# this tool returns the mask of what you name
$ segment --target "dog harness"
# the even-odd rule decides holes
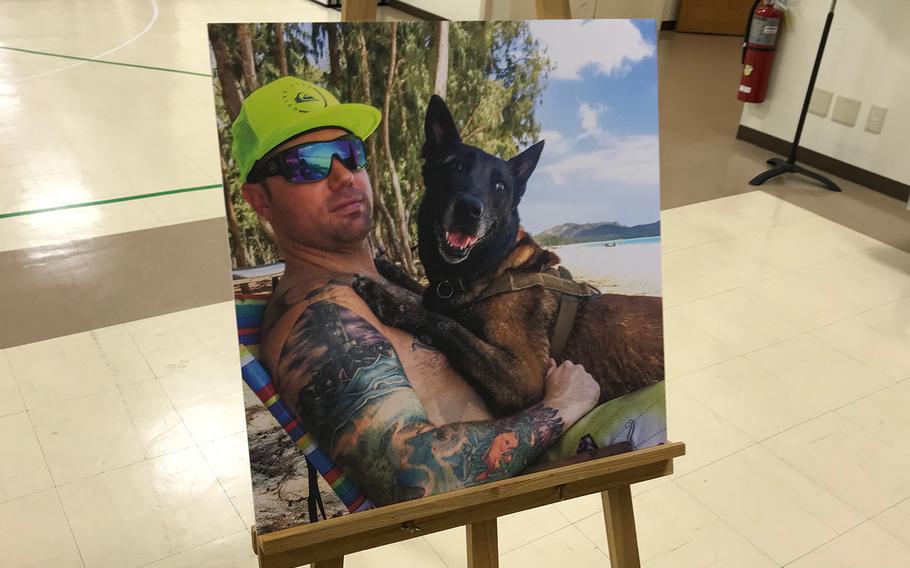
[[[547,267],[544,271],[533,273],[517,273],[507,271],[495,279],[472,303],[479,302],[501,294],[514,292],[530,288],[539,287],[558,293],[558,309],[556,321],[550,336],[550,357],[558,358],[565,346],[577,315],[579,304],[582,300],[599,296],[601,292],[590,284],[574,281],[571,274],[565,267]]]

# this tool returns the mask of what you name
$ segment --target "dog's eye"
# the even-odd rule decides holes
[[[500,182],[496,182],[495,187],[496,190],[499,191],[504,191],[505,189],[505,185],[503,182],[499,181]]]
[[[452,160],[449,165],[450,168],[454,171],[462,171],[463,166],[460,160]]]

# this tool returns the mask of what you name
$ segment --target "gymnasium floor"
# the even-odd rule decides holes
[[[6,0],[0,4],[0,167],[5,174],[0,211],[0,565],[14,567],[255,567],[249,541],[252,508],[230,290],[205,21],[337,20],[339,14],[302,0]],[[647,567],[904,567],[910,564],[910,252],[910,216],[902,203],[846,182],[841,197],[796,180],[784,180],[758,192],[744,182],[763,168],[765,151],[733,139],[740,107],[732,100],[739,56],[736,38],[665,34],[660,41],[665,311],[670,438],[688,443],[674,477],[633,486],[641,554]],[[608,566],[599,499],[596,495],[500,519],[501,566]],[[464,567],[464,531],[451,530],[351,556],[345,566]],[[111,199],[105,204],[44,210]],[[385,10],[383,18],[405,17]]]

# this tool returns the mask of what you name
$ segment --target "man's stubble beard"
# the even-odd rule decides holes
[[[372,227],[372,206],[368,201],[364,201],[365,209],[361,214],[357,222],[353,222],[344,227],[338,227],[329,233],[330,241],[345,245],[352,245],[364,242],[370,234]]]

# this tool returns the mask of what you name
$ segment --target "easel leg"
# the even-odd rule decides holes
[[[468,568],[498,568],[497,518],[466,525],[467,539]]]
[[[377,0],[342,0],[342,21],[375,21],[377,16]]]
[[[332,559],[316,562],[311,565],[312,568],[343,568],[344,561],[344,557],[333,558]]]
[[[538,19],[567,19],[571,18],[570,11],[570,4],[569,0],[536,0],[537,15]]]
[[[602,492],[603,510],[605,518],[611,566],[615,568],[640,568],[640,563],[631,492],[629,484]]]

